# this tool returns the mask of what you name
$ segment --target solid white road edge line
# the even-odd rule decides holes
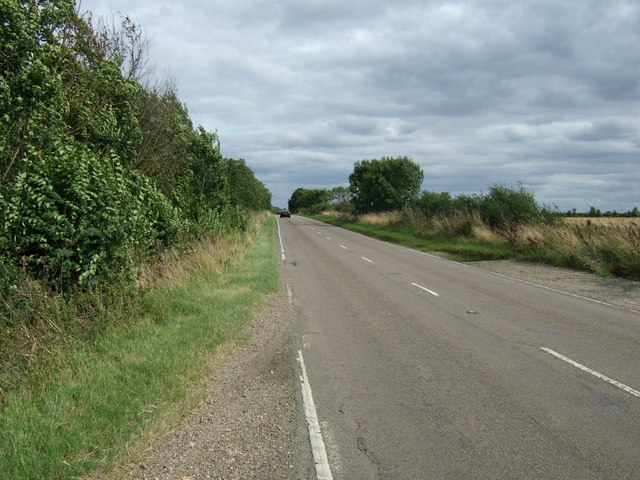
[[[318,480],[333,480],[320,427],[312,395],[311,387],[308,379],[304,362],[302,351],[298,351],[298,361],[301,367],[302,375],[300,376],[302,393],[305,413],[308,426],[310,440],[316,471],[316,476]]]
[[[285,260],[285,256],[282,239],[280,228],[279,220],[276,216],[276,219],[278,234],[281,252],[281,257],[283,261]]]
[[[415,283],[412,283],[410,284],[425,291],[437,297],[439,297],[439,294],[420,285]]]
[[[640,397],[640,392],[620,382],[610,378],[581,364],[574,361],[565,356],[550,349],[546,347],[541,347],[541,351],[542,350],[572,365],[601,379],[637,397]]]
[[[362,259],[368,262],[373,264],[374,262],[371,260],[365,257],[361,256]]]

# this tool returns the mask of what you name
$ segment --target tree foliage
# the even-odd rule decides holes
[[[184,236],[213,234],[246,227],[245,209],[269,208],[270,195],[245,164],[223,158],[217,134],[193,126],[186,109],[171,87],[149,89],[140,85],[145,59],[145,41],[139,28],[125,16],[119,28],[94,28],[90,21],[79,16],[73,0],[1,0],[0,45],[0,257],[59,290],[99,284],[135,275],[135,258],[152,256],[163,246],[174,245]]]
[[[355,163],[353,173],[349,176],[350,190],[353,196],[351,200],[357,213],[380,212],[401,209],[410,205],[416,198],[420,190],[423,179],[423,172],[420,166],[408,157],[382,157],[381,159],[363,160]]]
[[[230,193],[232,202],[248,210],[253,210],[257,211],[271,208],[271,204],[272,198],[271,194],[261,181],[256,178],[252,170],[246,164],[245,160],[241,159],[237,160],[229,158],[225,159],[230,183]]]
[[[490,187],[489,193],[472,195],[462,194],[454,198],[447,192],[434,192],[424,191],[414,205],[428,218],[437,215],[446,215],[457,212],[470,213],[477,213],[486,224],[493,228],[504,229],[514,222],[518,224],[531,224],[542,223],[552,220],[558,214],[555,210],[538,204],[533,194],[520,185],[517,188],[496,184]]]
[[[297,188],[292,194],[288,202],[288,208],[293,213],[311,209],[316,206],[328,203],[330,199],[331,195],[330,191],[325,189],[311,189]]]

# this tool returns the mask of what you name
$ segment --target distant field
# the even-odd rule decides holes
[[[640,218],[636,217],[565,217],[565,221],[570,224],[577,224],[581,223],[585,224],[590,221],[594,225],[605,225],[620,226],[632,223],[640,224]]]

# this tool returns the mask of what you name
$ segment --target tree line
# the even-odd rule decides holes
[[[409,157],[401,156],[358,161],[349,177],[349,186],[330,189],[309,189],[299,188],[294,191],[289,201],[289,209],[293,212],[319,212],[323,210],[336,210],[357,215],[361,214],[408,209],[420,211],[427,218],[439,215],[450,215],[458,213],[477,213],[486,224],[494,228],[506,228],[512,221],[522,224],[548,222],[558,217],[557,209],[539,205],[534,196],[521,185],[515,188],[502,185],[493,185],[487,193],[467,195],[463,194],[454,197],[448,192],[440,192],[420,191],[424,175],[422,168]]]
[[[146,44],[140,28],[125,16],[119,23],[108,25],[94,22],[90,15],[81,16],[73,0],[21,0],[2,2],[2,24],[0,36],[0,270],[18,269],[60,291],[134,277],[136,259],[152,258],[159,252],[194,238],[247,228],[247,211],[271,208],[271,194],[244,161],[222,156],[218,135],[194,124],[170,82],[152,86],[145,82]]]

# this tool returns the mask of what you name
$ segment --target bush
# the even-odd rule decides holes
[[[512,223],[523,224],[533,224],[542,223],[545,219],[542,208],[537,203],[532,193],[526,191],[522,185],[517,189],[509,188],[499,185],[492,186],[488,195],[483,196],[479,203],[480,212],[483,221],[493,228],[507,230]]]
[[[178,226],[175,212],[166,199],[142,176],[133,172],[125,172],[116,155],[98,157],[85,146],[76,142],[65,144],[57,143],[50,153],[43,154],[31,148],[22,162],[22,169],[13,183],[7,186],[1,200],[0,248],[8,253],[36,278],[41,278],[62,291],[73,285],[86,286],[131,276],[133,272],[133,251],[145,253],[155,248],[158,243],[172,243],[176,240]]]

